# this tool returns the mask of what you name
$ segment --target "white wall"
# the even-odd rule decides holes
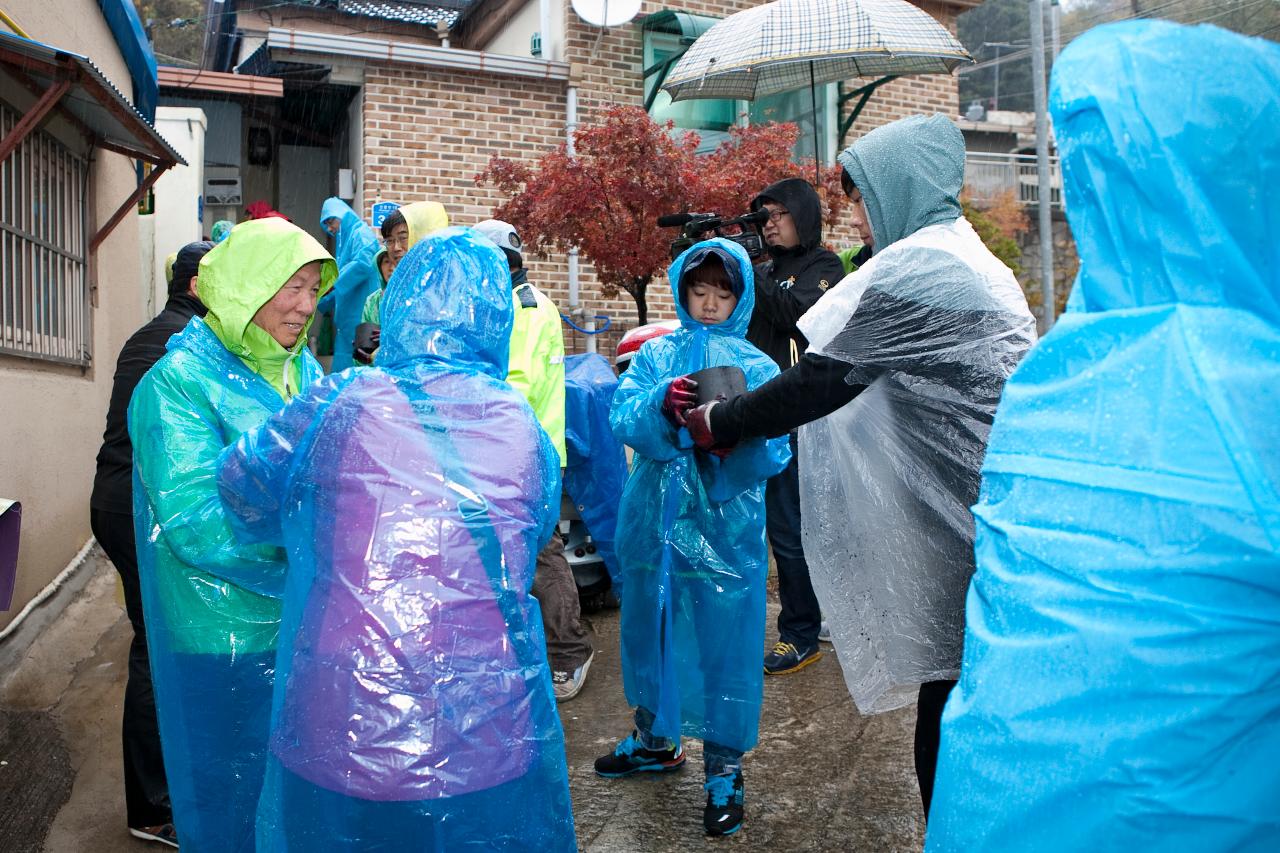
[[[204,232],[203,207],[206,116],[202,109],[185,107],[161,106],[157,108],[156,129],[187,160],[188,166],[178,166],[168,171],[155,183],[153,287],[155,309],[162,307],[167,297],[167,283],[163,272],[167,256],[188,243],[201,239]]]
[[[539,8],[539,0],[530,0],[512,18],[502,30],[484,47],[484,51],[490,53],[520,56],[530,56],[531,36],[540,29]],[[545,34],[543,38],[544,48],[543,58],[546,58],[547,40]],[[553,20],[552,28],[556,27]]]
[[[144,280],[139,257],[138,216],[127,215],[99,248],[96,257],[97,304],[92,310],[92,365],[86,370],[0,355],[0,397],[6,417],[0,436],[0,495],[23,501],[22,536],[13,606],[0,614],[1,628],[70,562],[90,536],[88,504],[117,355],[126,338],[144,322],[140,296]],[[3,9],[34,39],[88,56],[122,92],[132,91],[126,66],[95,0],[4,0]],[[119,154],[98,150],[90,170],[91,223],[103,224],[137,185],[131,161]]]

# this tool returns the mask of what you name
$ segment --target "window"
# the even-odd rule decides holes
[[[816,114],[819,149],[818,155],[823,163],[833,162],[834,154],[831,144],[834,139],[832,131],[832,116],[836,113],[831,105],[836,93],[834,84],[817,85],[815,93],[806,88],[764,97],[749,104],[749,120],[752,125],[771,121],[795,123],[799,129],[796,146],[793,152],[793,160],[813,159],[814,155],[814,123]]]
[[[91,322],[86,268],[87,246],[86,196],[88,163],[43,130],[30,133],[0,166],[0,352],[83,366],[90,362]],[[18,112],[0,103],[0,139],[10,132],[18,120]]]
[[[650,16],[644,22],[643,60],[646,109],[654,120],[660,123],[672,120],[678,132],[696,131],[701,139],[699,153],[707,153],[715,149],[727,136],[727,131],[740,121],[740,115],[746,112],[743,102],[730,100],[692,99],[673,103],[669,95],[660,89],[670,69],[693,41],[719,19],[666,10]]]
[[[673,103],[669,95],[661,90],[655,91],[660,84],[655,73],[645,79],[645,97],[650,116],[660,124],[672,120],[676,128],[682,131],[696,131],[700,136],[702,141],[698,149],[700,153],[712,151],[727,137],[727,131],[738,122],[739,102],[731,100],[693,99]],[[648,69],[682,55],[685,48],[680,43],[680,37],[666,33],[648,31],[644,35],[644,67]]]
[[[814,157],[814,99],[807,88],[765,97],[755,102],[727,100],[693,99],[673,103],[668,95],[660,89],[670,69],[689,46],[704,32],[717,22],[717,18],[665,10],[646,17],[643,27],[645,105],[651,117],[660,123],[672,120],[678,132],[696,131],[702,139],[698,153],[709,153],[727,137],[729,129],[737,124],[774,122],[794,122],[801,130],[792,156],[798,160]],[[835,84],[818,85],[816,93],[819,154],[823,162],[832,162],[834,155]]]

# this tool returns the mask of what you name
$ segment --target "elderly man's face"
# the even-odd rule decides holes
[[[322,263],[316,260],[301,267],[286,281],[275,295],[256,312],[252,321],[265,331],[285,349],[293,349],[316,308],[321,282]]]
[[[324,226],[330,235],[337,235],[340,229],[340,219],[336,217],[330,217],[324,221]]]

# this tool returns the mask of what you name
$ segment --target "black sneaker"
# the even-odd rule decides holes
[[[644,748],[633,732],[617,746],[613,752],[597,759],[594,763],[595,773],[607,778],[620,778],[644,771],[653,772],[667,772],[678,770],[686,761],[682,748],[678,745],[666,750],[652,750]]]
[[[812,647],[804,650],[799,649],[792,644],[780,640],[775,645],[773,649],[764,659],[764,673],[771,675],[780,675],[797,671],[821,659],[822,653],[816,644]]]
[[[744,785],[741,770],[730,774],[713,776],[706,781],[704,787],[708,794],[707,802],[704,811],[704,826],[707,834],[711,836],[721,836],[733,834],[741,827],[744,817]]]

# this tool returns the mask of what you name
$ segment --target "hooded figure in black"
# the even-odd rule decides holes
[[[770,259],[756,270],[756,304],[746,339],[772,358],[782,371],[791,367],[805,350],[807,343],[796,327],[797,320],[827,291],[845,277],[843,265],[835,254],[822,246],[821,202],[817,193],[809,182],[799,178],[788,178],[770,185],[751,202],[751,211],[757,211],[767,206],[785,208],[789,223],[779,222],[767,223],[761,228]],[[785,235],[793,234],[798,243],[778,242],[775,233]]]
[[[796,364],[808,343],[796,328],[797,321],[831,287],[845,277],[843,265],[835,254],[822,246],[821,200],[812,185],[803,179],[789,178],[768,186],[751,202],[751,210],[768,210],[772,217],[760,228],[770,256],[768,262],[756,268],[756,301],[747,334],[748,341],[767,354],[784,371]],[[809,579],[809,570],[802,547],[796,443],[794,433],[791,440],[792,460],[785,470],[769,480],[766,492],[768,536],[777,562],[781,611],[777,621],[779,640],[763,662],[766,673],[779,675],[795,671],[821,658],[818,641],[821,625],[821,610]]]
[[[139,584],[133,521],[132,480],[133,448],[127,428],[127,410],[134,390],[145,373],[165,354],[169,338],[184,328],[193,316],[205,316],[206,308],[193,293],[200,260],[214,245],[210,242],[192,242],[181,248],[174,260],[165,308],[127,340],[118,358],[106,421],[103,444],[98,455],[90,506],[92,532],[121,576],[127,612],[135,633],[130,649],[123,722],[125,794],[128,827],[136,836],[174,838],[167,781],[162,760]]]

